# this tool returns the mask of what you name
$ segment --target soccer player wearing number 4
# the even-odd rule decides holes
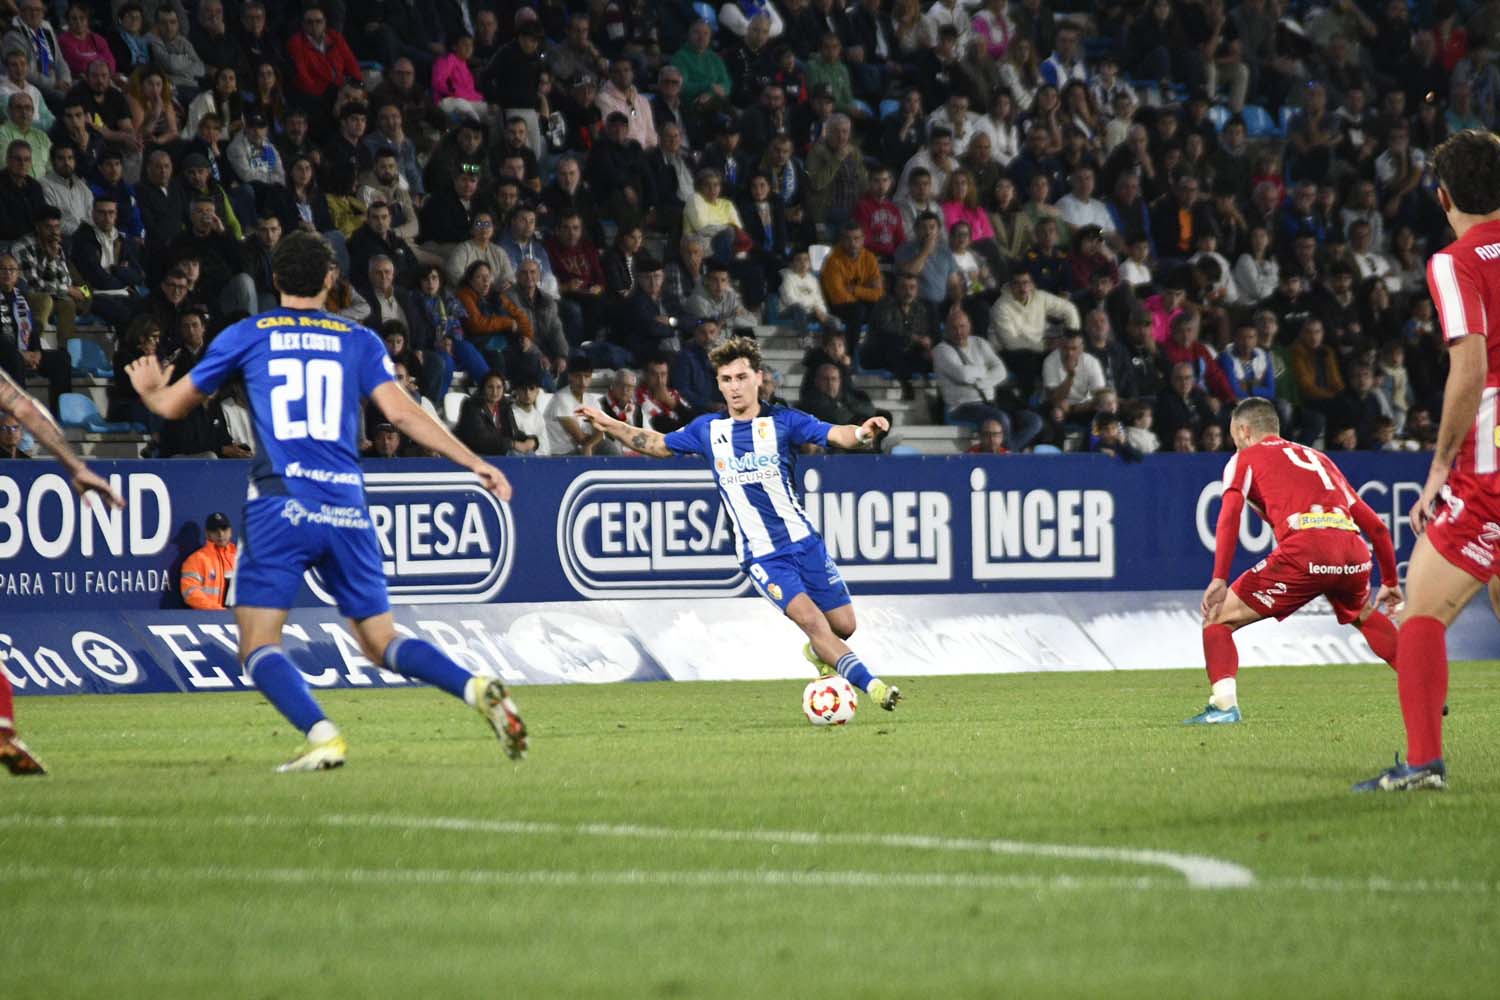
[[[1407,571],[1408,597],[1399,636],[1398,691],[1407,737],[1407,759],[1354,787],[1355,792],[1445,788],[1442,730],[1449,675],[1445,630],[1480,589],[1500,577],[1500,331],[1490,328],[1489,315],[1500,317],[1500,138],[1489,132],[1464,129],[1443,142],[1430,158],[1438,179],[1438,200],[1457,239],[1428,260],[1428,288],[1437,307],[1450,361],[1434,455],[1423,491],[1410,513],[1410,523],[1418,536]]]
[[[734,523],[739,557],[755,588],[809,636],[803,655],[825,676],[837,673],[866,692],[886,710],[893,710],[901,698],[899,689],[874,676],[845,642],[855,631],[855,616],[848,590],[826,547],[797,502],[791,466],[802,444],[855,449],[890,428],[885,418],[876,416],[859,425],[830,425],[798,410],[761,404],[761,355],[755,340],[737,337],[722,344],[709,353],[728,412],[726,417],[710,413],[669,434],[628,425],[588,406],[577,411],[597,428],[637,452],[648,456],[699,455],[710,457],[724,506]]]
[[[279,242],[272,259],[273,280],[280,294],[281,308],[238,322],[221,332],[189,375],[173,383],[154,356],[139,359],[126,368],[132,384],[149,410],[169,420],[184,417],[238,372],[245,378],[257,441],[245,506],[241,550],[232,595],[243,667],[267,699],[307,737],[303,749],[278,771],[314,771],[342,766],[348,753],[345,739],[312,697],[305,679],[280,648],[283,627],[308,567],[317,567],[370,660],[392,671],[427,682],[465,701],[484,716],[513,760],[525,755],[527,731],[502,683],[471,674],[428,641],[397,636],[389,605],[380,547],[366,503],[357,445],[362,401],[372,398],[392,424],[414,441],[472,471],[486,490],[505,502],[512,492],[504,474],[472,453],[414,403],[396,381],[385,347],[373,332],[322,310],[335,276],[332,247],[317,234],[295,233]]]
[[[1272,402],[1254,396],[1236,405],[1229,429],[1238,451],[1227,463],[1223,477],[1224,495],[1217,525],[1214,573],[1202,599],[1204,653],[1211,690],[1210,704],[1187,724],[1220,724],[1240,722],[1236,685],[1238,655],[1232,632],[1270,615],[1282,620],[1319,595],[1327,597],[1340,624],[1356,624],[1377,655],[1394,666],[1397,654],[1397,630],[1388,617],[1369,604],[1371,551],[1359,534],[1362,530],[1372,543],[1382,582],[1374,604],[1393,609],[1400,601],[1395,553],[1388,528],[1354,491],[1336,465],[1319,451],[1281,439],[1278,415]],[[1229,585],[1228,575],[1246,502],[1274,528],[1276,551]]]

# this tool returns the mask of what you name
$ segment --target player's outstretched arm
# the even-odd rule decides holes
[[[878,434],[889,431],[890,425],[887,419],[881,416],[874,416],[859,425],[838,425],[831,428],[828,434],[828,442],[832,445],[847,450],[862,448],[871,443]]]
[[[141,401],[151,412],[168,420],[181,419],[209,398],[197,388],[188,376],[171,383],[172,366],[163,367],[155,356],[143,356],[126,367],[126,372]]]
[[[1429,475],[1419,500],[1409,513],[1413,531],[1420,533],[1435,514],[1435,504],[1448,478],[1454,461],[1474,423],[1488,374],[1486,335],[1470,334],[1451,343],[1449,347],[1450,370],[1445,385],[1440,425]]]
[[[437,453],[475,474],[488,491],[503,501],[510,501],[512,489],[507,479],[500,470],[473,452],[419,406],[393,381],[382,382],[374,391],[372,397],[390,422],[402,433],[419,445]]]
[[[10,411],[40,445],[56,458],[67,470],[74,488],[81,496],[94,493],[107,503],[117,508],[123,508],[125,503],[103,478],[91,471],[67,441],[61,429],[47,412],[43,409],[16,383],[4,372],[0,370],[0,412]]]
[[[596,428],[635,451],[647,456],[663,458],[672,456],[672,452],[666,447],[664,435],[653,429],[633,426],[611,417],[594,407],[581,407],[574,411],[577,417],[590,420]]]

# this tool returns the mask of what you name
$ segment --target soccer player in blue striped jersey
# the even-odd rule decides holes
[[[763,406],[759,394],[762,378],[759,345],[749,338],[735,338],[720,345],[709,354],[728,415],[706,414],[669,435],[626,424],[588,406],[576,411],[596,427],[638,453],[655,457],[698,454],[711,459],[723,504],[735,526],[738,555],[755,588],[804,631],[809,640],[803,654],[825,676],[836,672],[866,692],[886,710],[893,710],[902,696],[898,688],[873,675],[846,643],[857,626],[849,592],[824,543],[801,508],[793,484],[793,462],[802,444],[855,449],[866,445],[890,426],[884,417],[875,416],[860,425],[831,425],[790,407]]]
[[[243,375],[251,404],[255,445],[243,520],[243,541],[232,589],[241,660],[247,673],[269,701],[307,736],[303,748],[281,771],[314,771],[342,766],[348,753],[345,739],[311,695],[305,680],[280,647],[283,627],[308,567],[317,567],[370,660],[392,671],[423,680],[465,701],[486,718],[512,760],[525,755],[527,731],[502,683],[470,673],[429,642],[397,635],[389,603],[380,547],[368,510],[358,452],[361,405],[372,398],[391,422],[411,439],[473,472],[485,489],[506,502],[512,489],[502,473],[469,450],[413,403],[397,382],[383,343],[372,331],[322,309],[335,275],[332,248],[316,234],[296,233],[280,241],[271,264],[282,307],[223,329],[189,373],[174,382],[155,357],[140,358],[126,369],[145,406],[166,420],[184,417],[236,374]]]

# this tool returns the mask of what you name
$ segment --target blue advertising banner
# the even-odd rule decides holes
[[[851,456],[807,458],[798,464],[797,481],[804,506],[857,595],[1200,588],[1209,572],[1224,455],[1155,455],[1136,465],[1097,455],[906,458]],[[481,490],[473,478],[440,461],[412,460],[368,463],[365,482],[395,605],[421,605],[734,597],[751,591],[735,559],[733,532],[703,461],[505,459],[500,464],[517,489],[513,501],[503,505]],[[0,624],[15,612],[179,608],[177,573],[183,560],[200,544],[206,515],[222,510],[238,528],[248,462],[182,461],[95,463],[128,500],[125,511],[102,511],[79,499],[51,461],[0,465]],[[1429,458],[1420,454],[1348,453],[1337,460],[1361,495],[1392,525],[1400,559],[1408,557],[1413,539],[1404,513],[1419,494]],[[1247,567],[1271,548],[1272,532],[1252,514],[1246,515],[1236,569]],[[312,608],[330,604],[321,579],[309,573],[300,604]]]

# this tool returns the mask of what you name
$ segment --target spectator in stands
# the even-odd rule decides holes
[[[493,214],[485,211],[475,211],[471,220],[468,239],[456,246],[448,257],[444,267],[444,275],[449,284],[457,287],[462,284],[463,276],[475,261],[483,261],[489,265],[494,279],[492,283],[504,293],[515,283],[515,273],[510,256],[494,241],[495,225]],[[351,256],[355,253],[351,245]]]
[[[664,291],[665,277],[661,262],[643,255],[637,258],[635,290],[621,307],[617,320],[617,331],[637,364],[643,364],[647,358],[677,353],[679,328],[687,312],[682,303],[669,299]]]
[[[12,416],[8,411],[0,415],[0,461],[7,460],[30,460],[33,456],[22,448],[22,427],[18,419]]]
[[[730,280],[729,266],[714,258],[708,263],[705,275],[698,289],[685,303],[686,312],[699,319],[713,319],[721,330],[750,327],[755,324],[755,317],[744,307]]]
[[[1158,397],[1153,422],[1157,433],[1164,446],[1176,450],[1176,437],[1179,431],[1186,431],[1191,443],[1203,426],[1218,422],[1219,417],[1208,394],[1198,387],[1198,380],[1191,364],[1181,363],[1171,367],[1167,390]]]
[[[541,289],[541,272],[539,262],[534,259],[523,260],[517,276],[517,284],[507,294],[507,299],[518,307],[531,323],[536,350],[541,353],[531,358],[543,366],[539,374],[543,388],[551,388],[553,376],[561,377],[566,368],[567,360],[572,349],[559,313],[559,302]]]
[[[276,307],[279,301],[279,294],[273,283],[271,257],[282,236],[281,221],[273,215],[267,215],[257,221],[255,234],[241,243],[241,269],[250,276],[255,285],[258,311],[263,312]]]
[[[1086,311],[1083,318],[1085,342],[1085,350],[1097,360],[1104,372],[1107,385],[1122,394],[1131,381],[1131,363],[1130,352],[1115,335],[1113,322],[1105,308],[1101,306]]]
[[[884,297],[884,283],[876,256],[864,248],[864,233],[859,223],[851,219],[843,224],[839,241],[824,263],[821,275],[822,288],[831,312],[838,317],[846,330],[855,335],[864,328],[874,304]]]
[[[1081,324],[1077,309],[1068,300],[1038,289],[1030,273],[1023,270],[1015,272],[995,302],[990,314],[990,338],[999,349],[1006,364],[1013,372],[1023,393],[1031,391],[1040,372],[1047,347],[1048,325],[1054,323],[1071,330],[1080,328]]]
[[[912,399],[916,393],[911,378],[917,374],[930,374],[933,369],[932,355],[938,332],[938,316],[935,307],[918,296],[918,276],[907,272],[898,272],[892,279],[892,291],[876,305],[859,355],[864,368],[889,370],[901,384],[903,399]]]
[[[618,315],[619,310],[634,292],[644,238],[644,232],[638,228],[618,230],[613,244],[600,255],[611,316]],[[583,222],[587,232],[587,220]]]
[[[981,421],[975,433],[974,440],[967,451],[971,454],[1005,455],[1011,453],[1006,446],[1005,427],[999,420],[992,417]]]
[[[545,405],[550,402],[550,397],[544,398],[538,378],[534,372],[523,368],[512,382],[513,397],[511,411],[516,433],[512,443],[512,454],[546,456],[550,454]]]
[[[301,20],[301,31],[294,33],[287,44],[287,53],[293,69],[291,81],[292,89],[309,113],[321,123],[326,121],[332,109],[333,98],[346,82],[363,80],[360,67],[342,34],[328,27],[324,9],[312,4],[304,9]]]
[[[11,140],[6,146],[6,168],[4,176],[0,178],[0,244],[9,244],[30,234],[39,213],[47,207],[45,194],[39,183],[32,177],[32,149],[25,140]]]
[[[49,204],[36,214],[34,233],[18,243],[15,248],[27,300],[37,329],[45,328],[54,317],[60,343],[74,336],[76,319],[80,312],[86,312],[90,297],[85,289],[74,286],[63,240],[61,213]]]
[[[62,57],[74,79],[81,79],[85,76],[89,66],[95,60],[104,61],[111,73],[115,72],[115,61],[107,40],[102,36],[92,31],[90,24],[90,9],[82,2],[73,2],[68,5],[65,17],[65,30],[57,35]]]
[[[233,529],[228,517],[222,513],[216,512],[209,515],[204,524],[206,543],[187,557],[183,564],[180,577],[180,594],[187,607],[198,610],[224,610],[236,564],[237,547],[233,539]]]
[[[911,239],[896,252],[895,259],[898,273],[903,272],[917,276],[920,297],[933,307],[940,307],[949,300],[960,301],[964,294],[963,276],[944,236],[940,213],[925,212],[916,218]]]
[[[503,371],[517,358],[534,350],[534,333],[525,314],[493,285],[493,273],[489,265],[481,260],[475,260],[466,271],[457,292],[457,296],[464,309],[463,327],[466,339],[483,353],[491,369]]]
[[[51,169],[41,180],[44,195],[48,203],[60,211],[62,219],[62,231],[65,238],[71,238],[77,230],[91,215],[93,195],[88,185],[77,174],[75,150],[72,146],[59,144],[50,149]]]
[[[647,156],[647,168],[654,199],[652,220],[654,228],[669,235],[675,234],[681,228],[683,211],[694,195],[693,169],[685,148],[683,130],[677,123],[669,121],[659,126],[659,146]]]
[[[1197,387],[1207,393],[1213,413],[1228,412],[1236,398],[1223,369],[1218,364],[1214,352],[1200,340],[1200,316],[1194,311],[1184,311],[1172,320],[1171,333],[1166,343],[1162,345],[1162,355],[1167,365],[1186,363],[1193,369]]]
[[[816,225],[825,225],[836,232],[851,218],[858,200],[869,186],[869,177],[859,148],[852,140],[852,125],[848,115],[840,113],[832,116],[823,130],[822,137],[809,151],[806,162],[807,181],[806,208],[811,222]]]
[[[469,65],[475,45],[472,35],[462,34],[450,40],[450,51],[434,60],[432,72],[432,98],[443,112],[460,117],[467,116],[482,120],[491,114],[482,94],[478,90]]]
[[[1050,409],[1049,422],[1055,428],[1086,424],[1092,417],[1101,394],[1107,390],[1106,375],[1098,360],[1085,350],[1085,339],[1081,331],[1070,329],[1062,338],[1059,344],[1043,361],[1041,373],[1042,385]]]
[[[16,90],[7,100],[7,120],[0,127],[0,142],[7,146],[16,141],[24,141],[31,150],[32,156],[30,171],[34,178],[40,180],[50,166],[51,141],[46,132],[36,123],[35,116],[36,105],[28,93]]]
[[[1000,398],[1001,391],[1010,389],[1007,367],[986,340],[972,337],[972,325],[967,313],[957,305],[947,314],[944,341],[933,350],[933,365],[947,420],[976,423],[989,419],[998,420],[1005,429],[1005,440],[1013,443],[1013,450],[1022,451],[1036,438],[1042,427],[1042,419],[1021,405],[1023,401],[1012,392],[1006,392],[1003,407]]]
[[[690,331],[690,339],[678,353],[673,363],[671,381],[694,411],[694,415],[722,412],[725,407],[708,354],[719,338],[720,327],[715,319],[698,319]]]
[[[375,256],[387,256],[395,267],[397,280],[405,285],[411,282],[420,264],[418,254],[391,228],[391,211],[389,205],[381,200],[369,204],[365,212],[363,224],[354,232],[348,243],[348,250],[352,272],[362,276],[368,272],[368,263]],[[508,269],[508,262],[496,247],[492,264],[498,265],[501,260]],[[453,278],[455,285],[462,275],[460,270]]]
[[[436,191],[425,200],[420,210],[420,226],[422,249],[444,260],[471,234],[473,216],[479,207],[476,197],[479,188],[481,167],[476,163],[464,162],[456,166],[450,183]]]
[[[241,255],[239,245],[218,213],[218,206],[212,198],[201,196],[193,197],[190,206],[190,228],[171,242],[170,254],[174,260],[190,255],[200,260],[202,268],[200,284],[210,290],[217,290],[215,305],[229,316],[249,316],[257,309],[256,289],[253,278],[239,270]]]
[[[4,50],[5,75],[0,78],[0,101],[8,108],[9,98],[16,93],[24,93],[31,98],[37,124],[43,129],[51,129],[56,121],[40,90],[30,82],[31,61],[27,52],[19,48]]]
[[[553,238],[547,241],[546,246],[561,296],[578,311],[584,331],[598,331],[604,327],[606,320],[605,278],[598,248],[585,236],[582,216],[576,212],[565,212],[557,221]]]
[[[635,398],[641,426],[648,427],[662,433],[669,433],[686,425],[693,418],[693,411],[670,382],[670,362],[666,357],[657,355],[646,359],[642,366],[642,376]]]
[[[653,193],[650,168],[645,153],[639,143],[629,137],[630,122],[626,114],[616,111],[606,117],[603,135],[592,145],[586,171],[588,181],[593,190],[600,193],[600,213],[623,226],[641,225],[649,211]]]
[[[593,365],[587,355],[579,353],[569,359],[567,369],[567,385],[559,388],[549,405],[547,413],[548,447],[551,455],[593,455],[605,437],[588,419],[577,416],[577,410],[586,406],[598,407],[600,401],[598,396],[587,391],[593,372]]]
[[[21,279],[21,268],[16,256],[4,252],[0,257],[0,368],[19,385],[25,385],[29,375],[34,373],[47,378],[50,408],[57,415],[61,395],[71,390],[71,366],[66,350],[45,349],[41,342],[42,323],[34,318],[27,294],[18,287]]]
[[[638,91],[635,84],[635,65],[628,56],[622,54],[613,58],[608,67],[609,79],[598,93],[594,103],[606,117],[615,111],[627,115],[629,125],[628,136],[648,152],[658,146],[658,137],[650,105],[645,96]]]
[[[162,71],[183,100],[190,100],[198,88],[200,79],[206,75],[207,69],[186,35],[182,33],[178,13],[171,4],[163,4],[157,8],[153,31],[146,36],[153,65]]]
[[[800,249],[792,254],[790,266],[782,272],[782,279],[780,287],[780,317],[783,322],[789,321],[805,333],[810,325],[815,323],[826,329],[843,329],[843,323],[828,311],[827,303],[823,295],[819,278],[812,273],[810,255],[807,250]]]
[[[1094,415],[1091,422],[1088,450],[1129,461],[1139,461],[1145,454],[1132,446],[1126,436],[1120,415],[1115,412],[1101,411]],[[1217,425],[1210,425],[1205,431],[1211,430],[1218,431]]]
[[[240,128],[244,111],[244,99],[239,88],[236,69],[224,66],[214,71],[211,87],[198,94],[188,106],[186,131],[190,134],[199,134],[202,121],[209,115],[215,116],[222,126],[234,133]]]
[[[819,419],[834,424],[861,423],[878,413],[866,394],[851,392],[843,370],[834,363],[824,363],[809,372],[798,402],[799,408]]]
[[[498,370],[487,375],[473,393],[463,403],[455,433],[458,439],[477,454],[489,456],[501,456],[510,454],[518,434],[511,403],[506,397],[506,380]]]
[[[45,7],[42,0],[21,0],[15,5],[19,16],[4,35],[3,50],[19,49],[27,54],[31,64],[30,82],[38,88],[47,100],[61,100],[71,86],[72,77],[55,29],[45,18]]]
[[[420,309],[420,314],[411,316],[416,325],[412,336],[416,342],[431,343],[451,356],[454,368],[464,371],[475,385],[491,370],[481,352],[467,340],[462,326],[467,312],[457,297],[444,288],[441,272],[436,266],[421,267],[414,282],[414,302]],[[444,385],[441,392],[447,394],[448,386]]]
[[[554,271],[550,256],[542,240],[536,236],[536,214],[533,209],[519,205],[511,214],[506,234],[501,241],[501,248],[508,256],[514,270],[518,270],[523,260],[530,259],[537,261],[543,277],[542,288],[555,298],[559,293],[559,283]],[[576,306],[563,310],[565,328],[569,331],[570,341],[577,335],[577,341],[582,341],[582,318]]]
[[[1355,426],[1357,420],[1350,412],[1345,400],[1341,399],[1346,386],[1335,352],[1324,343],[1325,330],[1321,319],[1310,315],[1302,321],[1296,340],[1289,352],[1289,362],[1300,403],[1304,409],[1319,414],[1333,431]]]
[[[374,424],[370,431],[370,445],[361,451],[361,457],[371,459],[395,459],[409,454],[409,444],[395,426],[383,421]]]
[[[69,148],[75,155],[75,173],[81,177],[87,178],[97,174],[97,158],[104,145],[103,136],[89,118],[84,103],[71,96],[64,105],[61,115],[51,130],[50,138],[54,147],[60,146]]]
[[[669,300],[684,303],[695,293],[703,275],[709,249],[707,239],[686,233],[680,241],[678,258],[667,265],[664,294]]]
[[[865,245],[884,262],[889,262],[907,238],[900,208],[890,198],[892,175],[890,168],[881,165],[870,171],[869,183],[854,210],[854,217],[860,224],[865,234]]]
[[[725,108],[731,96],[732,82],[726,65],[720,56],[709,49],[712,31],[706,21],[698,20],[690,26],[687,36],[687,44],[672,56],[671,64],[682,73],[683,81],[682,98],[701,114]]]
[[[71,259],[83,282],[91,291],[90,311],[120,332],[143,303],[136,289],[147,285],[140,241],[122,234],[117,228],[118,206],[112,194],[103,193],[94,198],[90,211],[91,219],[77,230],[72,243]]]

